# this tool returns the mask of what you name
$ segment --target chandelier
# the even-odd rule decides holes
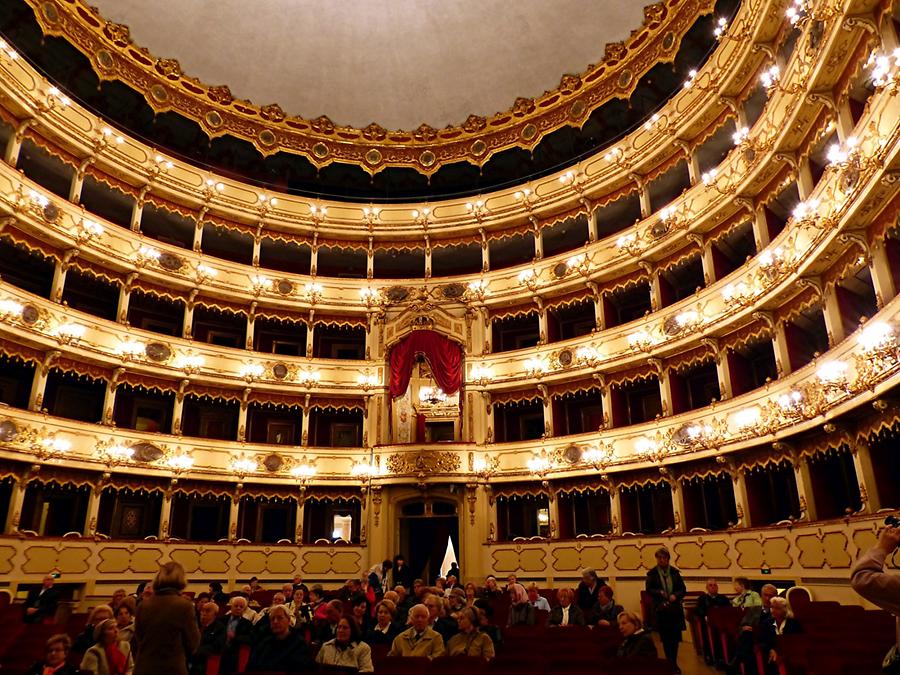
[[[447,401],[447,395],[439,387],[425,386],[420,388],[419,393],[419,399],[422,404],[438,405]]]

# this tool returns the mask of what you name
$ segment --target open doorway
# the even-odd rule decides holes
[[[430,586],[440,574],[440,567],[447,551],[449,539],[457,556],[461,556],[459,545],[459,520],[457,504],[449,500],[431,499],[409,501],[401,505],[399,519],[399,551],[404,554],[414,578],[421,578]]]

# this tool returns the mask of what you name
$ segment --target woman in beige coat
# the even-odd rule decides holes
[[[129,643],[118,640],[118,631],[115,619],[106,619],[97,625],[94,631],[95,644],[87,650],[79,667],[83,671],[88,671],[95,675],[132,675],[134,667]]]
[[[184,568],[178,562],[169,562],[162,566],[153,583],[153,595],[143,601],[138,607],[135,620],[134,645],[136,653],[134,675],[187,675],[187,659],[199,646],[200,634],[192,602],[180,594],[186,585]]]

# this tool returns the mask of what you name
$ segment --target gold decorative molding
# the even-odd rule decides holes
[[[565,126],[582,126],[593,111],[612,98],[628,99],[642,76],[656,64],[673,60],[684,36],[699,16],[714,12],[714,0],[665,0],[644,8],[644,24],[622,42],[607,44],[601,61],[578,74],[564,74],[558,87],[535,98],[517,98],[510,109],[488,117],[471,115],[459,125],[436,129],[424,123],[412,131],[390,131],[373,122],[363,129],[336,125],[324,115],[312,120],[288,116],[277,103],[260,106],[251,102],[235,99],[227,85],[210,86],[186,75],[176,59],[158,57],[133,43],[127,26],[108,21],[84,0],[27,0],[45,34],[63,37],[88,58],[100,80],[119,80],[141,93],[155,112],[173,111],[197,123],[212,138],[227,134],[250,142],[264,155],[286,152],[303,156],[319,168],[335,162],[354,164],[372,175],[388,167],[405,167],[429,176],[446,164],[462,161],[481,166],[497,153],[512,148],[532,149],[546,135]]]
[[[387,468],[393,474],[418,474],[441,473],[453,473],[461,471],[461,462],[459,454],[444,451],[423,450],[415,453],[397,453],[390,455],[387,459]]]

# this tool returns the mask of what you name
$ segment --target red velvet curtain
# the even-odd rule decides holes
[[[428,363],[435,381],[442,390],[449,395],[458,391],[462,385],[463,356],[460,346],[441,334],[430,330],[416,330],[400,341],[391,349],[389,361],[390,367],[390,376],[389,389],[391,400],[404,394],[408,388],[417,354],[422,354]]]

